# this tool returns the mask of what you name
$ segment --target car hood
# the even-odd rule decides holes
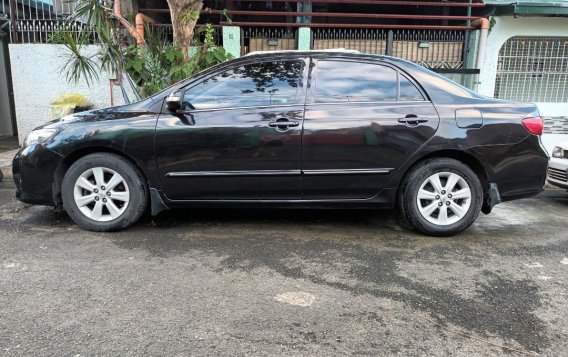
[[[144,101],[123,105],[86,111],[72,114],[50,121],[35,129],[57,127],[67,124],[81,122],[81,123],[114,120],[128,118],[133,116],[133,114],[146,112],[148,107],[152,104],[152,100],[144,100]]]

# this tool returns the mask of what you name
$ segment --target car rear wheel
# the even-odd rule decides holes
[[[65,174],[62,185],[62,196],[64,208],[72,219],[82,228],[94,231],[113,231],[122,229],[129,226],[140,218],[146,209],[148,201],[148,191],[143,176],[138,168],[125,158],[118,155],[106,153],[98,153],[86,156],[76,161]]]
[[[466,165],[456,160],[447,158],[428,160],[418,165],[406,176],[401,192],[399,205],[406,221],[416,230],[428,235],[439,236],[450,236],[458,233],[469,227],[476,219],[480,211],[483,200],[483,191],[477,175]]]

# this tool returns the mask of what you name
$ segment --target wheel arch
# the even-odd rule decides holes
[[[62,205],[61,189],[64,176],[73,163],[88,155],[98,153],[111,153],[123,157],[132,163],[142,173],[149,187],[150,187],[147,175],[137,161],[127,154],[119,150],[113,148],[102,146],[88,146],[76,150],[66,155],[54,174],[53,189],[53,199],[56,207]]]
[[[484,197],[483,202],[484,207],[487,201],[491,182],[488,172],[481,162],[476,157],[471,154],[461,150],[451,149],[445,149],[432,152],[422,156],[415,160],[405,171],[401,176],[400,184],[398,188],[396,197],[400,197],[405,185],[405,179],[414,167],[427,160],[435,158],[449,158],[454,159],[468,166],[477,176],[480,181],[482,188]]]

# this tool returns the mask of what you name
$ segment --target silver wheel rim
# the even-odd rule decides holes
[[[445,226],[453,224],[461,220],[468,213],[471,203],[471,190],[464,178],[457,174],[452,172],[441,172],[428,177],[421,185],[417,195],[416,200],[420,214],[429,222],[436,225]]]
[[[110,221],[116,219],[122,215],[128,206],[130,198],[129,189],[127,184],[123,177],[115,171],[104,167],[96,167],[87,170],[80,175],[76,181],[74,188],[74,200],[77,206],[84,215],[93,220],[100,222]]]

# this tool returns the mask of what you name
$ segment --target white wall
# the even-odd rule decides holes
[[[497,66],[499,51],[503,44],[510,38],[516,36],[564,36],[568,37],[568,18],[540,17],[522,17],[514,18],[510,16],[495,17],[496,21],[488,37],[484,63],[480,71],[478,92],[484,95],[490,96],[494,95]],[[549,117],[562,116],[568,116],[568,103],[536,103],[539,108],[541,115]]]
[[[78,93],[84,96],[92,103],[94,108],[101,108],[111,106],[109,76],[104,73],[99,73],[99,82],[91,83],[90,88],[83,79],[76,84],[67,82],[62,68],[67,59],[67,50],[63,45],[41,44],[10,44],[9,47],[18,133],[20,143],[22,143],[26,135],[34,128],[52,119],[50,102],[62,94],[73,93]],[[119,86],[113,86],[114,105],[124,104]],[[96,52],[97,46],[92,45],[85,47],[85,54],[92,54]]]

